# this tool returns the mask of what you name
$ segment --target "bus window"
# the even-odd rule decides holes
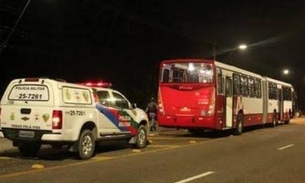
[[[292,95],[291,88],[289,87],[284,86],[283,89],[283,100],[290,101],[292,100]]]
[[[161,70],[162,68],[162,75],[161,82],[166,83],[210,83],[214,82],[213,79],[214,76],[213,69],[212,65],[208,63],[190,63],[186,62],[188,63],[179,63],[163,64]]]
[[[226,77],[225,82],[225,87],[226,91],[224,92],[226,92],[226,96],[231,97],[232,97],[233,93],[232,95],[232,83],[230,78],[228,77]]]
[[[222,74],[222,70],[219,68],[215,69],[217,70],[217,86],[218,94],[223,94],[223,89]]]
[[[241,92],[242,96],[248,96],[248,78],[245,76],[241,76]]]
[[[277,100],[278,99],[277,94],[277,85],[274,83],[269,82],[268,85],[269,93],[268,91],[269,97],[269,99],[272,99]]]
[[[163,72],[162,78],[162,82],[166,82],[165,83],[169,82],[169,69],[164,69]]]
[[[236,74],[233,74],[233,79],[234,91],[234,95],[240,95],[241,94],[241,90],[240,87],[241,87],[240,84],[241,86],[240,81],[240,76]]]
[[[253,78],[249,78],[248,80],[249,92],[249,96],[253,98],[255,97],[255,90],[254,79]]]
[[[172,82],[182,82],[182,79],[181,75],[180,70],[176,69],[173,69],[173,73]]]
[[[261,80],[257,79],[253,80],[255,81],[255,97],[257,98],[261,98]]]

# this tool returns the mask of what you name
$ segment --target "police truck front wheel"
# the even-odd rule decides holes
[[[29,157],[33,157],[36,156],[39,151],[41,147],[41,144],[37,143],[29,143],[23,142],[25,143],[20,143],[18,146],[18,148],[20,152],[23,156]]]
[[[138,129],[137,135],[136,140],[137,138],[136,142],[135,147],[141,149],[139,148],[143,148],[147,146],[148,139],[147,138],[147,132],[145,126],[141,125]]]
[[[94,154],[95,148],[95,142],[94,137],[91,130],[86,129],[81,132],[78,144],[78,157],[81,159],[87,159],[91,158]]]

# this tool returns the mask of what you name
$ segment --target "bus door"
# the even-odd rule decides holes
[[[278,96],[278,111],[279,117],[278,115],[278,120],[283,121],[283,104],[284,106],[283,101],[283,93],[281,88],[278,88],[278,92],[277,90]]]
[[[232,78],[228,76],[226,76],[225,81],[225,106],[226,104],[225,113],[225,127],[232,127],[233,115],[233,91]]]

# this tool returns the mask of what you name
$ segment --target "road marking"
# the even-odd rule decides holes
[[[103,161],[113,159],[116,157],[110,157],[100,156],[96,156],[91,158],[93,160],[99,161]]]
[[[191,177],[190,177],[186,179],[181,180],[174,183],[186,183],[196,179],[200,179],[199,178],[207,176],[211,174],[216,173],[212,171],[209,171],[204,173]]]
[[[188,137],[176,137],[178,136],[172,137],[156,137],[156,136],[149,139],[162,140],[180,140],[187,139],[185,140],[195,139],[193,140],[198,139],[199,139],[199,140],[204,138],[200,137],[190,137],[192,138]]]
[[[293,144],[289,144],[289,145],[278,148],[278,150],[283,150],[291,147],[295,145]]]
[[[10,173],[2,175],[0,173],[0,180],[2,180],[6,178],[10,178],[14,177],[21,176],[34,173],[32,174],[38,173],[44,171],[59,169],[63,168],[72,167],[80,165],[89,164],[103,161],[107,161],[113,159],[118,159],[127,157],[132,156],[136,156],[140,155],[149,154],[157,152],[160,152],[172,149],[182,148],[195,145],[196,144],[192,144],[188,143],[190,144],[180,145],[164,145],[163,147],[165,148],[151,150],[145,151],[141,153],[130,153],[122,155],[110,157],[100,156],[96,156],[90,159],[74,163],[62,165],[57,165],[50,167],[46,167],[43,169],[35,169],[27,170],[19,172]],[[221,141],[221,139],[216,139],[213,141],[201,141],[200,143],[210,143],[216,141]],[[161,146],[163,145],[148,145],[151,146]],[[200,144],[199,143],[195,143],[198,144]]]
[[[133,149],[132,152],[137,153],[143,152],[139,149]]]
[[[170,147],[174,148],[179,147],[183,147],[180,145],[149,145],[149,147],[160,147],[158,148],[162,147],[166,147],[165,148],[167,147],[170,148]]]

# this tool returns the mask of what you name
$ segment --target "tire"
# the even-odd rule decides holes
[[[19,150],[22,155],[26,157],[32,157],[37,156],[38,153],[41,147],[41,144],[37,143],[20,143],[18,147]]]
[[[141,125],[140,125],[138,129],[137,135],[136,138],[136,144],[135,142],[134,146],[139,149],[144,148],[147,146],[148,142],[147,136],[147,132],[145,126]]]
[[[94,156],[95,148],[95,144],[96,146],[95,140],[93,134],[91,130],[86,129],[81,132],[80,137],[78,143],[78,157],[81,159],[89,159],[93,157]]]
[[[237,135],[235,136],[240,135],[241,135],[243,131],[243,116],[242,114],[238,114],[237,116],[237,120],[236,127],[233,131],[233,135]]]

